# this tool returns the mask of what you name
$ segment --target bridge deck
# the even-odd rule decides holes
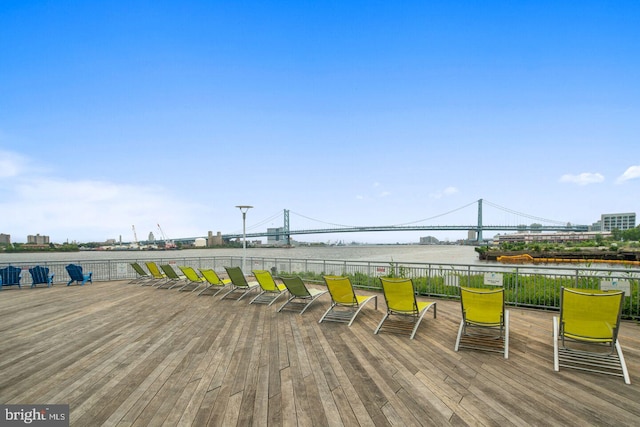
[[[637,323],[624,323],[620,336],[633,383],[626,386],[620,378],[570,371],[552,372],[551,312],[511,309],[511,349],[509,361],[497,354],[474,351],[452,351],[460,315],[457,301],[438,301],[438,319],[426,316],[413,342],[404,336],[371,333],[383,313],[366,306],[351,328],[339,323],[316,323],[329,302],[326,294],[303,315],[291,312],[275,313],[274,306],[248,305],[248,300],[234,301],[117,282],[102,282],[81,286],[0,291],[0,403],[69,403],[72,425],[142,425],[449,425],[637,425],[640,414],[640,328]]]

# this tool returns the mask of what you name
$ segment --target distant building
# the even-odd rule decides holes
[[[9,234],[0,233],[0,243],[9,244],[11,244],[11,239]]]
[[[609,232],[589,231],[591,232],[568,232],[546,233],[518,233],[501,235],[497,235],[493,238],[495,243],[523,243],[546,242],[558,243],[584,241],[594,240],[598,234],[604,238],[608,237],[612,234]]]
[[[438,239],[435,237],[431,236],[427,236],[425,237],[420,237],[419,244],[422,245],[436,245],[440,243]]]
[[[207,242],[207,246],[211,247],[212,246],[221,246],[223,245],[223,241],[222,237],[221,232],[218,231],[216,235],[214,236],[211,230],[208,233]]]
[[[279,245],[286,244],[286,237],[284,234],[284,227],[280,227],[276,228],[268,228],[267,231],[268,234],[267,239],[267,244],[272,245]]]
[[[49,236],[45,236],[37,234],[35,235],[28,235],[27,238],[27,244],[42,245],[47,245],[50,243]]]
[[[148,236],[148,241],[151,242],[155,242],[155,240],[156,240],[153,232],[150,232]]]
[[[616,213],[614,214],[602,214],[600,222],[601,222],[601,231],[613,231],[614,229],[623,230],[631,229],[636,227],[636,213]]]

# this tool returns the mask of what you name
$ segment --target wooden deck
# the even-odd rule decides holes
[[[510,358],[506,360],[499,354],[465,350],[453,352],[460,315],[459,302],[439,300],[436,320],[428,313],[413,341],[405,336],[372,332],[383,314],[383,297],[377,312],[367,305],[350,328],[343,324],[317,322],[330,301],[325,294],[303,315],[291,312],[275,313],[275,306],[249,305],[249,298],[237,301],[117,282],[99,282],[82,287],[57,285],[49,289],[5,289],[0,292],[0,403],[44,404],[69,403],[72,426],[143,426],[298,425],[302,426],[437,425],[638,425],[640,421],[640,327],[636,322],[623,323],[620,338],[633,384],[627,385],[619,378],[568,370],[553,372],[552,313],[511,308]]]

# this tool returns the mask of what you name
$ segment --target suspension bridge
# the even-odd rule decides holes
[[[488,231],[521,232],[583,232],[588,231],[588,225],[578,225],[567,222],[546,219],[511,210],[482,199],[480,199],[462,207],[433,217],[404,224],[376,226],[343,226],[325,223],[331,226],[322,228],[310,228],[292,229],[290,225],[290,211],[286,209],[283,212],[283,227],[268,228],[264,231],[240,233],[222,234],[223,240],[228,241],[246,236],[246,238],[271,237],[290,244],[292,235],[302,235],[369,232],[412,231],[473,231],[478,242],[483,242],[483,232]],[[435,225],[427,223],[437,218],[445,216],[461,209],[468,208],[477,203],[477,220],[473,223],[462,225]],[[483,208],[485,204],[509,214],[515,215],[522,220],[534,221],[525,225],[521,220],[519,224],[504,225],[483,224]],[[186,242],[194,239],[183,239]]]

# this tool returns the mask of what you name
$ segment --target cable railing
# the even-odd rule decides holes
[[[308,282],[323,285],[322,275],[348,275],[356,287],[381,292],[380,277],[405,277],[413,279],[417,292],[422,296],[454,299],[459,298],[459,287],[503,286],[505,290],[505,300],[508,305],[541,309],[558,310],[560,305],[560,288],[565,287],[588,289],[624,289],[626,295],[622,317],[629,319],[640,319],[640,269],[628,267],[605,268],[599,267],[484,264],[460,264],[334,260],[257,257],[247,257],[247,275],[251,274],[251,270],[269,270],[275,276],[299,276]],[[151,261],[157,264],[169,264],[177,270],[178,266],[190,266],[196,269],[208,267],[224,275],[224,267],[242,267],[242,256],[221,256],[217,257],[179,257],[132,260],[85,260],[81,262],[84,272],[92,272],[94,281],[132,280],[138,277],[130,264],[137,261],[146,270],[145,263]],[[47,261],[25,265],[11,264],[22,269],[21,286],[26,289],[32,284],[28,269],[36,265],[47,266],[54,275],[54,285],[65,284],[69,279],[65,267],[69,262]],[[0,263],[0,268],[6,267],[9,263]]]

